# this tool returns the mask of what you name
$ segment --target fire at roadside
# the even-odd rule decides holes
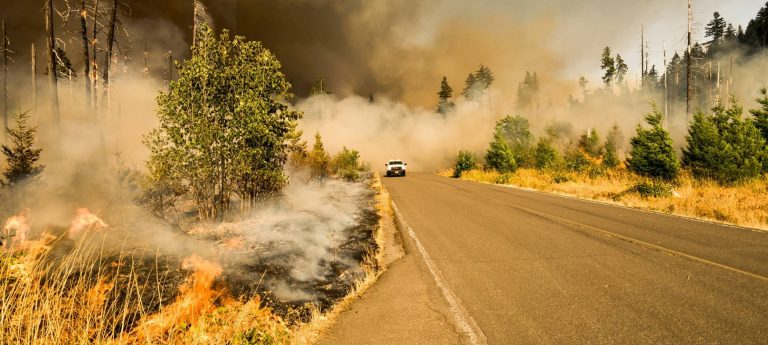
[[[281,196],[264,202],[252,212],[235,221],[214,225],[172,226],[157,219],[137,221],[131,218],[107,215],[100,217],[98,212],[82,208],[74,210],[73,220],[55,224],[35,223],[35,210],[24,209],[6,220],[2,229],[3,249],[0,282],[0,299],[26,298],[20,286],[39,286],[40,291],[67,296],[85,296],[85,304],[104,320],[107,338],[140,340],[143,333],[165,333],[194,324],[201,315],[235,302],[258,301],[288,324],[308,321],[313,310],[326,311],[350,292],[356,282],[362,279],[368,270],[378,269],[371,255],[377,250],[374,236],[379,220],[375,205],[375,194],[369,180],[351,182],[329,179],[323,183],[291,184]],[[30,312],[6,303],[0,312],[0,319],[9,320],[13,313]]]

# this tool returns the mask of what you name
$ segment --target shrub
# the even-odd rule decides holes
[[[316,133],[315,140],[312,151],[309,152],[309,156],[307,158],[310,171],[310,178],[321,180],[329,176],[330,172],[330,158],[324,149],[321,137],[319,133]]]
[[[534,137],[529,128],[530,126],[528,120],[524,117],[518,115],[516,116],[507,116],[498,121],[496,125],[495,132],[503,137],[514,154],[516,165],[526,167],[532,167],[535,163],[533,142],[534,144]]]
[[[668,184],[656,181],[644,181],[636,184],[629,188],[625,193],[635,193],[639,195],[644,198],[648,198],[653,197],[655,198],[668,197],[672,195],[672,187]]]
[[[707,114],[700,112],[694,115],[687,138],[688,145],[683,152],[683,165],[691,171],[695,177],[712,179],[722,184],[731,184],[752,179],[760,175],[768,156],[765,146],[765,140],[753,122],[742,119],[743,109],[734,101],[733,106],[727,109],[721,104],[713,108],[713,114]]]
[[[651,129],[645,129],[639,124],[636,129],[637,133],[631,140],[631,147],[630,156],[627,160],[627,165],[630,170],[642,176],[667,180],[673,180],[679,175],[679,163],[676,156],[669,133],[662,127],[663,116],[653,103],[651,112],[645,118]]]
[[[474,169],[476,165],[474,157],[471,152],[462,150],[459,153],[456,161],[454,165],[454,169],[453,176],[455,178],[460,178],[463,173],[470,170]]]
[[[587,132],[582,135],[579,141],[579,147],[586,153],[592,157],[596,158],[602,156],[603,149],[600,144],[600,139],[597,131],[588,128]]]
[[[552,145],[548,140],[541,139],[538,143],[535,152],[535,160],[536,168],[541,169],[546,169],[551,167],[555,165],[559,157],[557,152]]]
[[[566,151],[564,159],[564,166],[567,170],[575,172],[583,172],[587,170],[591,164],[590,160],[584,155],[584,153],[577,149],[570,149]]]
[[[517,168],[517,166],[514,155],[504,138],[497,132],[494,136],[494,141],[491,143],[486,155],[486,165],[490,168],[502,173],[514,172]]]
[[[609,133],[604,146],[603,166],[606,168],[613,168],[617,167],[620,163],[617,150],[621,145],[623,141],[623,136],[620,129],[616,123],[609,132]]]
[[[7,162],[7,166],[6,170],[3,174],[7,180],[7,184],[12,186],[23,182],[24,180],[36,177],[43,171],[44,166],[37,164],[39,160],[42,149],[35,147],[36,141],[36,127],[31,127],[27,125],[29,117],[26,113],[21,113],[16,116],[16,128],[7,128],[10,139],[10,146],[2,145],[0,149],[5,157]]]
[[[331,161],[331,169],[334,174],[343,180],[351,182],[358,181],[360,178],[360,172],[363,168],[359,162],[359,152],[355,150],[351,150],[345,147],[343,147],[342,151],[337,154]]]

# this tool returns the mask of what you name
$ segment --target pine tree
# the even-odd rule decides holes
[[[718,12],[714,12],[713,18],[706,26],[705,32],[706,36],[712,38],[710,42],[710,46],[716,46],[720,44],[725,36],[728,26],[725,21]],[[732,25],[730,28],[732,29]]]
[[[318,131],[315,136],[315,142],[312,149],[309,154],[310,177],[315,179],[322,180],[328,177],[330,173],[330,157],[325,151],[321,136]]]
[[[517,168],[517,164],[515,160],[514,154],[504,138],[499,132],[494,134],[494,138],[490,145],[485,158],[487,166],[501,173],[509,173],[514,172]]]
[[[453,89],[448,83],[447,78],[444,76],[441,82],[440,90],[438,93],[439,99],[437,111],[441,114],[445,114],[451,111],[456,107],[452,100]]]
[[[720,103],[712,109],[712,114],[706,114],[702,112],[695,114],[686,139],[688,144],[683,153],[683,165],[691,171],[698,178],[712,179],[722,184],[732,184],[751,179],[760,175],[768,158],[768,153],[766,149],[766,142],[754,122],[742,118],[743,109],[733,98],[731,107],[726,108]]]
[[[615,77],[616,73],[616,68],[615,61],[611,54],[611,50],[610,47],[605,47],[602,54],[601,63],[601,68],[604,72],[603,81],[606,87],[606,88],[610,89],[612,87],[612,83]]]
[[[666,180],[673,180],[677,178],[680,166],[676,155],[670,135],[662,126],[663,120],[663,115],[658,109],[654,103],[651,112],[644,118],[650,126],[649,130],[640,125],[637,126],[637,135],[631,139],[631,150],[626,161],[628,168],[639,175],[654,178]]]
[[[602,155],[603,149],[600,144],[600,140],[599,135],[596,130],[589,129],[581,136],[578,144],[581,149],[591,157],[596,158]]]
[[[35,177],[42,173],[44,166],[36,164],[39,160],[42,149],[35,147],[36,141],[36,127],[30,127],[27,122],[29,118],[28,113],[21,113],[16,116],[16,128],[11,129],[7,129],[10,139],[11,146],[2,145],[1,149],[6,158],[7,164],[7,169],[3,174],[7,181],[5,184],[13,186]]]
[[[619,55],[617,54],[615,59],[616,73],[615,71],[617,81],[620,85],[624,83],[624,78],[628,71],[628,67],[626,63],[623,58]]]
[[[466,99],[471,101],[475,101],[479,100],[480,94],[480,90],[477,77],[474,73],[470,73],[465,81],[465,86],[462,92],[462,96]]]
[[[755,100],[761,105],[761,108],[751,110],[750,112],[754,117],[753,121],[756,128],[759,129],[764,139],[768,142],[768,89],[764,88],[760,90],[762,97]]]
[[[474,169],[476,165],[475,161],[474,156],[471,152],[462,150],[459,153],[456,161],[454,167],[453,177],[460,178],[464,172]]]
[[[476,78],[481,90],[486,90],[490,88],[495,80],[494,76],[490,69],[486,65],[481,64],[478,69],[475,73]]]
[[[541,169],[546,169],[554,166],[559,158],[557,150],[553,147],[551,141],[541,138],[536,146],[535,155],[535,164],[536,168]]]
[[[619,165],[620,163],[618,155],[618,151],[622,146],[624,140],[623,135],[620,128],[618,124],[614,124],[610,130],[605,142],[604,147],[603,166],[609,168],[613,168]]]

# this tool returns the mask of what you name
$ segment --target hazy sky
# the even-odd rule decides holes
[[[624,57],[630,68],[628,79],[632,82],[638,74],[640,61],[640,26],[645,25],[651,61],[660,70],[662,63],[662,49],[665,42],[670,58],[674,51],[683,52],[685,45],[687,0],[537,0],[375,0],[203,0],[208,6],[219,28],[227,28],[250,39],[261,41],[279,57],[298,94],[303,96],[316,76],[325,76],[330,86],[339,94],[384,94],[407,102],[431,107],[440,78],[446,74],[455,89],[460,90],[465,76],[481,63],[488,64],[497,74],[498,86],[513,94],[525,71],[537,71],[547,79],[575,80],[582,75],[588,76],[591,88],[600,85],[599,59],[603,47],[608,46]],[[141,47],[144,40],[149,41],[150,56],[161,62],[162,53],[172,50],[179,56],[187,55],[192,13],[192,0],[124,0],[132,9],[131,19],[126,21],[134,47]],[[8,20],[16,60],[24,62],[32,40],[43,36],[42,1],[0,0],[0,16]],[[704,27],[717,9],[729,23],[745,26],[765,3],[761,0],[694,0],[695,40],[704,41]],[[71,49],[77,48],[77,24],[74,20],[67,29],[57,28]],[[54,0],[58,9],[64,9],[64,0]]]

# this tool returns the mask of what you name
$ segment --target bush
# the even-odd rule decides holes
[[[578,149],[569,149],[565,154],[564,161],[564,165],[567,170],[575,172],[584,172],[590,167],[591,163],[589,159]]]
[[[551,167],[555,165],[559,157],[557,152],[549,141],[541,139],[538,143],[535,152],[535,160],[536,168],[541,169],[546,169]]]
[[[454,169],[453,176],[455,178],[460,178],[463,173],[470,170],[474,169],[476,165],[474,157],[471,152],[462,150],[459,153],[456,161],[454,165]]]
[[[622,147],[622,144],[624,139],[620,129],[616,123],[609,132],[609,133],[604,146],[603,166],[606,168],[613,168],[617,167],[620,163],[618,155],[618,148]]]
[[[631,139],[631,147],[630,156],[627,160],[627,165],[630,170],[642,176],[667,180],[671,180],[676,179],[679,173],[679,163],[676,156],[669,133],[662,126],[663,116],[657,108],[653,103],[651,112],[646,117],[646,121],[652,128],[646,129],[638,124],[636,136]]]
[[[732,184],[758,177],[762,172],[768,157],[765,146],[765,140],[753,122],[742,119],[743,109],[734,101],[734,105],[727,109],[721,105],[714,107],[712,114],[696,113],[690,126],[687,138],[688,145],[683,152],[683,165],[691,171],[695,177],[700,178],[712,179],[722,184]]]
[[[672,187],[668,184],[656,181],[645,181],[635,184],[624,193],[635,193],[639,195],[644,198],[648,198],[653,197],[655,198],[668,197],[672,195]]]
[[[326,178],[330,175],[330,158],[324,149],[321,137],[319,133],[316,133],[315,140],[312,151],[309,152],[307,159],[310,170],[310,178],[313,179],[322,180]]]
[[[351,150],[345,147],[343,147],[342,151],[337,154],[331,161],[331,171],[340,178],[346,181],[352,182],[360,180],[362,167],[359,161],[359,152],[355,150]]]
[[[495,132],[503,137],[514,154],[516,165],[524,167],[532,167],[535,163],[535,154],[533,145],[534,141],[534,137],[529,128],[530,126],[528,120],[524,117],[518,115],[516,116],[507,116],[497,122]]]
[[[603,149],[600,144],[600,139],[598,134],[596,130],[589,129],[587,132],[582,135],[579,141],[579,146],[583,151],[589,155],[594,158],[600,157],[603,153]]]
[[[486,155],[486,165],[491,168],[501,173],[505,173],[514,172],[517,168],[517,166],[514,155],[504,138],[497,132],[494,136],[494,141],[491,143]]]

